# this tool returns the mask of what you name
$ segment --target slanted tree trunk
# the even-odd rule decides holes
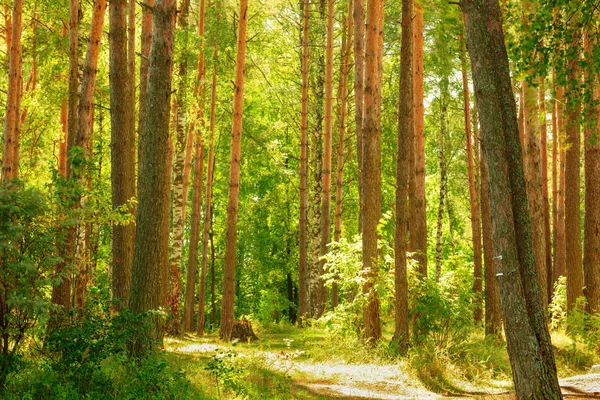
[[[461,54],[462,79],[463,89],[465,129],[469,187],[470,208],[471,214],[471,228],[473,244],[474,270],[474,282],[473,286],[474,300],[474,320],[479,323],[482,319],[482,252],[480,211],[478,205],[478,198],[475,177],[475,169],[472,145],[471,130],[470,104],[466,52],[464,47]]]
[[[206,190],[206,199],[204,223],[203,238],[203,247],[201,273],[199,303],[197,329],[197,334],[202,336],[204,327],[205,313],[204,307],[205,301],[205,293],[208,256],[208,245],[209,233],[212,225],[212,190],[215,158],[214,151],[214,142],[216,99],[218,55],[218,47],[215,42],[213,50],[213,66],[212,85],[210,110],[209,137],[208,164]],[[214,308],[214,250],[213,252],[212,277],[213,281],[211,284],[212,303]]]
[[[402,356],[408,352],[409,340],[408,311],[408,288],[406,255],[407,247],[407,241],[408,197],[409,153],[410,138],[415,127],[414,116],[414,108],[410,106],[414,98],[413,71],[413,28],[412,24],[413,0],[402,0],[402,23],[401,56],[399,100],[398,135],[398,149],[396,169],[396,193],[394,249],[395,269],[395,332],[392,341]]]
[[[578,57],[573,57],[568,63],[568,68],[570,72],[568,92],[566,99],[566,144],[565,167],[565,237],[567,277],[567,310],[570,311],[575,307],[577,298],[583,296],[583,279],[580,206],[580,160],[581,156],[580,123],[581,103],[578,85],[579,74]],[[581,33],[576,30],[572,35],[570,47],[578,48]],[[579,50],[575,50],[573,54],[579,54]]]
[[[308,231],[309,231],[308,208],[308,93],[309,32],[310,3],[309,0],[302,0],[301,4],[303,21],[302,38],[302,51],[301,64],[302,86],[300,140],[300,191],[299,222],[299,313],[298,324],[301,326],[305,317],[310,316],[309,303],[309,288],[308,284],[309,276],[308,254],[309,248]]]
[[[195,130],[196,134],[195,143],[195,151],[191,222],[190,232],[189,253],[187,267],[187,275],[184,305],[183,327],[185,332],[191,332],[193,329],[194,297],[198,274],[198,253],[202,202],[204,159],[204,149],[203,136],[205,128],[204,115],[205,85],[205,77],[206,71],[204,57],[204,50],[205,0],[200,0],[199,10],[198,35],[201,40],[201,46],[199,52],[195,90],[194,96],[196,100],[196,123]],[[189,131],[188,144],[192,137],[192,130]],[[186,187],[183,194],[187,193]],[[186,207],[183,206],[184,213]],[[209,190],[207,187],[207,195]]]
[[[23,0],[13,0],[12,16],[10,30],[10,35],[8,35],[9,28],[7,25],[7,37],[11,36],[7,41],[9,52],[8,88],[6,102],[6,107],[3,136],[4,144],[2,156],[2,172],[1,177],[3,182],[18,178],[19,172],[20,144],[20,136],[22,84],[22,48],[21,44],[22,26]]]
[[[141,3],[142,7],[141,44],[140,70],[139,99],[138,124],[137,165],[137,187],[138,201],[141,190],[140,186],[141,182],[140,178],[142,169],[142,150],[143,134],[145,129],[144,124],[146,117],[146,99],[147,95],[149,66],[148,61],[152,38],[152,8],[154,5],[154,0],[145,0],[145,2]]]
[[[109,6],[110,21],[109,48],[110,53],[109,66],[110,73],[111,127],[111,176],[112,202],[113,208],[121,207],[129,202],[135,195],[136,184],[135,175],[135,135],[134,128],[131,123],[132,117],[135,113],[135,99],[131,94],[136,92],[130,75],[131,68],[128,62],[127,45],[127,20],[126,16],[127,0],[112,0]],[[128,303],[131,281],[131,269],[135,239],[135,225],[132,223],[127,225],[113,224],[112,257],[112,284],[113,298],[118,300],[117,306],[119,310]]]
[[[461,5],[464,16],[475,91],[481,122],[484,158],[489,179],[488,191],[492,215],[496,270],[503,310],[508,351],[513,373],[513,379],[518,399],[562,399],[549,335],[540,298],[533,251],[531,222],[528,214],[527,199],[521,153],[516,107],[512,90],[509,66],[498,2],[493,0],[462,0]]]
[[[332,154],[333,118],[333,52],[334,30],[334,0],[327,0],[327,13],[326,56],[325,89],[324,129],[323,160],[323,177],[321,219],[321,233],[320,250],[319,273],[322,276],[325,262],[323,258],[328,252],[328,247],[331,240],[331,176]],[[319,286],[320,292],[318,310],[320,316],[324,311],[327,298],[327,291],[322,281],[322,277]]]
[[[226,237],[225,246],[223,290],[221,316],[220,337],[224,340],[230,340],[234,321],[236,257],[237,227],[241,148],[243,100],[246,46],[246,31],[248,19],[248,0],[240,0],[240,8],[238,28],[236,70],[235,78],[233,116],[232,141],[230,166]]]
[[[411,250],[415,253],[414,258],[419,263],[418,271],[422,276],[427,277],[427,227],[425,181],[425,162],[424,95],[423,44],[423,5],[420,1],[414,4],[413,37],[413,64],[414,108],[415,164],[415,186],[414,209],[412,213],[414,217],[413,230],[410,234]]]
[[[588,312],[593,313],[600,312],[600,180],[600,145],[598,140],[599,128],[599,110],[597,104],[598,96],[597,87],[598,81],[596,75],[586,69],[585,75],[586,87],[590,92],[590,101],[586,103],[586,109],[584,113],[585,159],[585,204],[584,235],[584,292],[587,302]],[[585,57],[592,63],[591,57],[594,46],[592,32],[587,28],[584,35]]]
[[[380,116],[377,99],[381,89],[377,75],[378,66],[379,48],[378,44],[379,26],[380,0],[367,0],[367,23],[366,30],[365,63],[364,109],[365,115],[363,131],[363,200],[368,199],[363,208],[363,223],[362,266],[365,279],[363,290],[367,302],[363,309],[364,337],[368,342],[375,342],[381,338],[380,314],[380,303],[375,286],[378,274],[378,247],[377,242],[378,236],[377,227],[381,214],[381,156],[380,152],[381,126]]]
[[[351,67],[350,58],[353,23],[352,11],[353,7],[353,2],[349,0],[347,17],[343,19],[342,48],[342,52],[340,64],[340,76],[338,92],[338,116],[339,120],[338,141],[337,169],[336,182],[336,200],[334,232],[334,241],[339,242],[341,238],[342,224],[342,200],[344,156],[344,143],[346,135],[347,106],[348,90],[348,78]],[[337,281],[334,281],[332,288],[332,308],[337,307],[339,300],[339,290]]]
[[[173,48],[173,19],[176,7],[174,0],[157,0],[153,10],[153,23],[154,31],[149,61],[149,70],[147,96],[147,106],[142,145],[142,160],[143,164],[140,177],[140,187],[138,209],[136,221],[136,242],[134,256],[131,291],[129,303],[130,308],[135,314],[151,310],[158,310],[164,303],[166,280],[166,273],[169,263],[169,218],[170,178],[168,174],[169,156],[169,132],[171,85],[171,72]],[[162,341],[162,332],[157,317],[155,329],[144,333],[152,340]],[[132,342],[132,351],[139,354],[149,350],[138,346]]]
[[[355,115],[356,145],[357,152],[358,172],[359,215],[359,233],[362,233],[363,220],[362,219],[364,202],[363,195],[363,176],[362,172],[363,166],[363,141],[364,107],[365,53],[365,23],[364,0],[349,0],[354,2],[353,17],[354,43],[354,81]]]

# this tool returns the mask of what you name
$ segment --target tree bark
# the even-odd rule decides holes
[[[216,99],[218,55],[218,47],[215,42],[213,52],[213,65],[212,88],[211,95],[209,137],[208,165],[206,189],[206,200],[203,239],[203,247],[201,273],[200,290],[198,315],[197,334],[201,335],[203,334],[205,314],[204,308],[207,264],[208,260],[208,247],[209,231],[212,221],[212,191],[214,172],[215,157],[214,152],[214,142]],[[212,284],[212,295],[214,299],[214,281]],[[214,268],[214,259],[213,261],[213,270]],[[214,279],[214,270],[213,272],[213,281]]]
[[[146,117],[146,102],[148,83],[149,64],[148,63],[152,38],[152,14],[151,10],[154,5],[154,0],[145,0],[142,6],[142,18],[140,47],[141,52],[139,72],[140,77],[138,123],[137,166],[137,187],[138,201],[141,190],[142,159],[142,149],[143,135],[145,128],[144,124]]]
[[[359,233],[362,233],[362,229],[363,223],[362,219],[364,202],[363,197],[363,176],[362,172],[363,166],[363,136],[364,114],[364,86],[365,74],[364,70],[365,66],[365,23],[364,0],[349,0],[354,2],[353,17],[354,43],[354,80],[355,114],[356,146],[357,151],[358,173],[359,214]]]
[[[470,206],[471,216],[471,228],[473,244],[474,270],[474,282],[473,286],[474,300],[474,320],[479,323],[482,319],[482,252],[480,211],[478,205],[477,191],[475,179],[475,171],[471,133],[470,103],[466,53],[466,49],[463,47],[461,57],[464,109],[468,173]]]
[[[248,0],[240,0],[240,8],[238,28],[236,70],[235,78],[233,116],[232,141],[230,166],[226,237],[225,248],[223,290],[221,316],[220,337],[224,340],[230,340],[234,321],[235,293],[236,253],[238,206],[242,128],[243,98],[246,46],[246,31],[248,19]]]
[[[599,110],[597,105],[598,95],[597,76],[586,68],[585,75],[585,86],[590,92],[590,101],[586,102],[584,114],[585,158],[585,204],[584,235],[584,293],[586,297],[588,310],[592,314],[600,312],[600,179],[600,145],[598,141],[599,125]],[[589,63],[593,63],[591,58],[594,46],[592,32],[586,29],[584,37],[585,56]]]
[[[143,164],[140,177],[140,188],[136,228],[136,242],[134,255],[131,291],[129,305],[134,314],[152,310],[157,310],[164,304],[166,281],[166,273],[169,263],[169,217],[170,179],[168,174],[170,102],[171,92],[171,72],[173,48],[173,19],[176,9],[174,0],[157,0],[153,10],[153,22],[154,32],[149,60],[149,70],[147,96],[147,106],[142,146],[142,160]],[[162,341],[162,331],[157,317],[155,329],[146,333],[151,339]],[[133,352],[142,353],[148,350],[134,347]]]
[[[323,181],[322,192],[321,225],[320,257],[319,266],[320,283],[319,288],[320,292],[318,310],[320,316],[324,311],[327,299],[327,291],[322,281],[323,272],[325,261],[323,257],[328,253],[328,247],[331,240],[331,180],[332,150],[333,118],[333,52],[334,30],[334,0],[327,0],[327,14],[326,55],[325,88],[324,132],[323,157]]]
[[[546,291],[546,297],[544,304],[549,304],[552,300],[552,252],[550,210],[549,198],[548,160],[547,125],[547,115],[545,83],[543,77],[541,79],[539,91],[540,125],[541,163],[542,177],[541,181],[543,186],[543,204],[545,243],[545,253]]]
[[[423,276],[427,277],[427,218],[426,213],[425,172],[425,140],[424,117],[425,112],[424,101],[423,38],[423,3],[417,2],[414,6],[413,35],[413,54],[414,115],[415,157],[415,185],[414,210],[412,214],[414,215],[413,232],[410,233],[411,249],[415,254],[414,259],[419,263],[418,272]]]
[[[301,64],[302,86],[300,140],[300,185],[299,228],[299,313],[298,324],[301,326],[305,318],[310,315],[309,304],[309,298],[308,275],[309,271],[308,260],[309,243],[308,236],[309,231],[308,208],[308,93],[308,82],[309,44],[309,28],[310,6],[309,0],[302,0],[301,4],[303,21],[302,38],[302,51]]]
[[[347,106],[348,90],[348,78],[351,67],[350,58],[353,25],[352,9],[353,11],[353,1],[348,1],[348,15],[343,19],[342,48],[342,52],[340,64],[340,74],[338,94],[338,116],[339,120],[337,166],[336,185],[336,198],[334,238],[334,242],[339,242],[341,238],[342,226],[342,202],[344,155],[344,143],[346,135]],[[339,301],[339,290],[337,281],[334,281],[332,288],[332,306],[335,310]]]
[[[443,238],[443,226],[444,208],[447,191],[447,169],[445,157],[445,137],[447,132],[448,122],[447,104],[449,96],[449,89],[448,87],[449,81],[447,76],[440,81],[440,132],[438,144],[439,149],[438,160],[440,171],[440,184],[436,236],[436,278],[439,282],[441,275],[442,266]]]
[[[182,51],[184,55],[181,60],[178,67],[179,83],[176,98],[176,131],[174,147],[175,162],[173,170],[174,174],[173,183],[173,221],[169,281],[168,304],[173,318],[169,326],[170,333],[178,336],[181,332],[180,314],[182,295],[182,275],[181,271],[183,264],[182,260],[183,240],[185,228],[184,207],[184,199],[187,195],[184,191],[184,170],[186,146],[186,135],[187,107],[186,94],[187,90],[185,77],[187,73],[188,66],[186,57],[188,50],[188,34],[189,0],[184,0],[179,11],[179,28],[182,33]]]
[[[518,399],[562,399],[550,339],[544,317],[545,313],[541,303],[533,253],[531,222],[528,213],[527,201],[516,108],[513,94],[499,6],[496,0],[462,0],[461,5],[464,15],[475,91],[481,122],[484,158],[489,179],[488,191],[492,215],[496,269],[505,322],[506,339]]]
[[[364,110],[365,114],[363,132],[363,200],[369,199],[368,203],[364,201],[363,214],[363,224],[362,265],[365,282],[363,286],[363,293],[366,297],[367,302],[363,309],[364,327],[363,336],[369,342],[375,342],[381,338],[380,314],[380,304],[376,289],[376,285],[378,274],[378,248],[377,241],[378,237],[377,226],[381,217],[381,156],[380,151],[381,129],[380,113],[377,107],[377,99],[380,94],[381,89],[377,75],[379,46],[378,47],[380,0],[367,0],[367,14],[365,62]]]
[[[579,77],[578,57],[573,57],[568,63],[568,68],[570,72],[568,92],[566,99],[566,138],[565,173],[565,238],[567,275],[567,310],[570,311],[575,307],[577,298],[583,296],[583,279],[580,204],[580,158],[581,154],[580,125],[581,101],[578,87]],[[572,35],[572,41],[571,46],[575,48],[580,40],[580,33],[576,30]],[[579,54],[579,50],[575,50],[575,54]]]
[[[187,267],[187,274],[184,308],[183,327],[186,332],[193,332],[193,319],[195,300],[195,287],[198,279],[198,254],[202,200],[204,164],[204,149],[203,136],[205,128],[204,115],[205,85],[205,76],[206,72],[204,56],[205,40],[204,34],[205,22],[205,0],[200,0],[199,10],[198,33],[201,43],[199,51],[196,82],[194,96],[196,100],[195,150],[192,204],[189,251]],[[189,131],[188,143],[192,137],[191,130]],[[184,194],[188,192],[184,187]],[[207,196],[209,191],[207,186]]]
[[[109,5],[110,23],[109,46],[110,94],[111,106],[110,110],[111,120],[111,176],[112,202],[113,208],[121,207],[129,202],[135,195],[136,184],[135,175],[135,134],[134,129],[131,125],[132,115],[134,115],[135,103],[132,95],[135,91],[130,75],[131,68],[128,62],[127,45],[127,20],[126,16],[127,0],[112,0]],[[127,225],[113,224],[112,257],[112,284],[113,298],[118,301],[116,308],[120,309],[128,303],[131,281],[131,270],[135,240],[135,225],[132,223]]]
[[[7,91],[6,106],[3,137],[4,143],[2,158],[2,181],[4,182],[18,178],[19,174],[20,142],[20,136],[22,84],[22,48],[21,44],[22,26],[23,0],[14,0],[13,3],[10,38],[6,43],[10,42],[9,51],[8,87]]]
[[[566,155],[565,146],[566,142],[565,131],[564,104],[564,88],[559,86],[557,89],[557,101],[556,105],[557,111],[557,121],[558,127],[557,134],[557,138],[559,146],[559,167],[558,208],[557,216],[558,220],[557,229],[557,234],[555,242],[555,266],[554,283],[561,276],[566,277],[566,255],[565,232],[565,163]]]
[[[415,127],[414,118],[414,108],[410,106],[414,98],[413,71],[413,48],[412,27],[413,0],[402,0],[402,26],[399,101],[398,134],[397,144],[398,148],[396,171],[395,218],[394,252],[395,270],[395,332],[392,340],[401,355],[405,355],[408,351],[409,341],[408,310],[408,288],[406,255],[407,247],[407,230],[408,208],[409,151],[410,137]]]

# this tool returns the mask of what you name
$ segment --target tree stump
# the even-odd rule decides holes
[[[231,339],[237,339],[242,342],[247,342],[257,340],[259,340],[253,331],[250,321],[245,319],[241,319],[243,320],[238,320],[234,322],[234,324],[231,335]]]

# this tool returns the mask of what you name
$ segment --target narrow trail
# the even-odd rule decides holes
[[[456,386],[462,388],[451,393],[435,393],[427,389],[416,377],[411,375],[402,361],[385,365],[369,363],[355,364],[334,360],[323,362],[312,362],[301,359],[303,351],[273,351],[242,346],[229,346],[202,339],[189,337],[185,344],[168,346],[168,350],[177,353],[207,357],[222,351],[234,350],[242,357],[254,357],[260,359],[261,365],[269,370],[291,377],[293,384],[305,388],[320,398],[339,399],[380,399],[384,400],[399,399],[472,399],[508,400],[515,398],[509,381],[494,381],[485,386],[477,385],[467,382],[457,382]],[[565,378],[560,381],[565,399],[600,399],[600,374],[588,374]]]

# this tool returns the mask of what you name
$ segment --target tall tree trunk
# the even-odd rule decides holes
[[[179,83],[175,100],[177,104],[176,109],[176,140],[174,144],[175,155],[173,187],[173,221],[170,265],[168,303],[173,319],[169,327],[170,333],[174,335],[179,335],[181,331],[180,314],[182,295],[182,275],[181,270],[183,265],[182,260],[183,240],[185,228],[184,207],[184,199],[187,195],[184,191],[184,170],[186,147],[186,136],[187,106],[186,94],[187,90],[186,77],[188,67],[186,57],[188,50],[188,33],[189,0],[184,0],[179,11],[179,28],[182,33],[182,51],[184,55],[181,59],[178,70]]]
[[[471,130],[470,103],[466,53],[464,46],[461,53],[462,80],[463,86],[464,110],[466,141],[470,204],[471,218],[471,228],[473,244],[474,270],[474,282],[473,286],[474,298],[474,320],[479,323],[482,319],[482,252],[480,211],[477,203],[479,203],[475,179],[475,169],[472,145]]]
[[[154,6],[154,0],[145,0],[145,2],[141,3],[142,7],[141,43],[140,48],[141,52],[139,72],[140,78],[138,124],[137,165],[137,187],[138,201],[141,190],[142,160],[142,150],[143,134],[145,130],[146,108],[146,101],[148,85],[149,61],[150,50],[152,38],[152,10]]]
[[[559,172],[558,211],[557,215],[558,221],[557,234],[555,242],[555,270],[554,283],[561,276],[566,277],[566,253],[565,230],[565,184],[566,144],[564,108],[564,88],[557,86],[557,121],[558,125],[557,136],[558,142],[560,146],[559,155]]]
[[[66,178],[66,170],[67,156],[66,152],[67,148],[68,132],[68,101],[65,99],[62,104],[60,114],[61,132],[62,136],[59,142],[58,171],[63,178]]]
[[[246,46],[246,31],[248,19],[248,0],[240,0],[240,8],[238,28],[236,70],[235,78],[233,116],[232,138],[227,215],[227,221],[224,264],[223,290],[221,316],[220,337],[225,340],[230,340],[234,321],[235,293],[236,254],[237,232],[238,204],[239,189],[242,127],[243,98]]]
[[[489,179],[488,192],[492,213],[496,270],[505,321],[507,345],[513,373],[515,387],[518,399],[562,399],[549,335],[540,298],[533,254],[532,231],[528,210],[523,165],[519,158],[521,153],[516,107],[513,94],[499,6],[496,0],[462,0],[461,6],[464,13],[468,47],[471,58],[474,86],[481,122],[484,158]]]
[[[587,302],[588,312],[593,313],[600,312],[600,185],[600,144],[598,143],[599,123],[597,102],[598,98],[598,81],[595,74],[586,69],[585,74],[586,87],[590,92],[590,101],[586,102],[584,114],[585,160],[585,205],[584,236],[584,277],[585,281],[584,292]],[[584,37],[585,55],[591,65],[591,58],[594,46],[592,32],[587,28]]]
[[[319,267],[319,275],[322,277],[325,261],[323,257],[328,253],[328,247],[331,240],[331,176],[332,154],[333,114],[333,51],[334,29],[334,0],[327,0],[327,14],[326,57],[325,90],[324,131],[323,160],[323,184],[322,193],[321,226],[320,256]],[[320,291],[318,313],[320,316],[324,311],[327,299],[327,291],[320,277],[321,281],[319,287]]]
[[[448,122],[447,107],[448,109],[447,101],[449,94],[448,83],[449,85],[448,76],[442,78],[440,85],[440,128],[438,161],[440,170],[440,180],[439,201],[437,218],[436,241],[436,279],[439,280],[441,276],[442,264],[443,240],[443,227],[444,209],[447,190],[447,168],[445,156],[445,137],[447,132]]]
[[[111,174],[112,202],[113,208],[121,207],[129,202],[135,195],[136,184],[135,175],[135,133],[130,121],[134,113],[135,103],[132,95],[135,91],[130,75],[131,70],[128,62],[127,45],[127,21],[126,17],[127,5],[127,0],[112,0],[109,5],[110,23],[109,46],[110,56],[109,67],[110,71],[111,129]],[[128,303],[131,280],[131,267],[133,260],[133,248],[135,241],[135,225],[132,223],[127,225],[113,224],[112,257],[112,283],[113,297],[117,300],[119,309]]]
[[[215,287],[216,283],[215,272],[215,247],[214,242],[213,217],[212,208],[207,211],[209,215],[210,223],[210,236],[211,258],[211,304],[212,322],[213,330],[217,323],[217,313],[216,300]]]
[[[488,185],[487,172],[483,158],[479,158],[479,167],[481,178],[480,193],[481,199],[480,210],[481,208],[482,233],[484,256],[485,301],[485,332],[486,336],[493,336],[500,337],[502,329],[502,319],[496,274],[494,266],[494,255],[493,232],[489,197],[488,194]],[[474,134],[476,138],[476,146],[479,146],[478,131],[478,122],[474,121]],[[478,113],[474,113],[475,119]]]
[[[310,317],[319,318],[321,314],[322,304],[323,283],[321,279],[320,247],[322,222],[323,162],[323,132],[324,114],[325,64],[324,51],[316,51],[316,66],[314,87],[315,95],[314,107],[315,119],[315,125],[312,130],[312,147],[310,152],[313,166],[313,198],[311,203],[312,225],[311,229],[312,237],[312,260],[309,267],[309,301]],[[325,0],[319,0],[318,5],[318,18],[315,25],[315,35],[318,39],[318,44],[312,46],[317,49],[324,49],[326,44],[321,45],[321,38],[325,36],[322,30],[325,24],[326,16]]]
[[[546,281],[545,285],[546,289],[544,304],[549,304],[552,300],[552,252],[550,210],[549,198],[548,160],[547,125],[547,118],[546,95],[544,77],[540,79],[539,95],[540,121],[541,166],[542,174],[541,180],[543,187],[543,204],[545,243],[545,263]]]
[[[353,18],[352,14],[353,6],[353,1],[348,1],[348,15],[343,20],[342,52],[340,64],[340,76],[338,94],[338,116],[339,120],[338,141],[337,169],[336,182],[336,201],[335,216],[334,241],[339,242],[341,238],[342,222],[342,194],[344,158],[344,143],[346,135],[347,106],[348,90],[348,78],[351,67],[350,60],[351,45],[352,41]],[[332,288],[332,308],[337,307],[339,300],[339,290],[337,281],[334,281]]]
[[[187,274],[184,308],[183,327],[185,332],[193,332],[193,322],[195,291],[198,275],[198,253],[202,202],[204,159],[204,149],[203,136],[205,128],[204,115],[205,87],[205,76],[206,72],[204,55],[205,0],[200,0],[199,10],[198,35],[201,40],[201,46],[199,52],[195,90],[196,108],[196,127],[194,171],[189,252],[187,267]],[[192,136],[192,130],[190,130],[188,139],[189,143]],[[184,195],[188,191],[184,187]],[[207,198],[209,190],[207,186]]]
[[[424,117],[425,112],[424,101],[423,39],[423,5],[420,1],[414,4],[413,37],[413,68],[414,104],[415,168],[415,185],[414,209],[413,213],[414,217],[413,230],[410,234],[411,250],[415,253],[414,258],[419,263],[418,272],[423,276],[427,277],[427,226],[425,180],[425,140]]]
[[[21,44],[22,26],[23,0],[14,0],[13,3],[10,38],[6,43],[10,42],[9,52],[8,88],[7,92],[6,107],[3,136],[4,142],[2,157],[2,182],[18,178],[19,172],[20,144],[20,124],[22,88],[22,48]],[[7,37],[9,36],[7,25]]]
[[[378,275],[378,247],[377,243],[378,235],[377,228],[381,215],[381,156],[380,152],[381,126],[380,116],[377,99],[381,90],[377,73],[379,52],[378,39],[380,0],[367,0],[367,14],[365,60],[364,110],[365,114],[363,133],[363,200],[368,199],[363,208],[363,226],[362,265],[365,282],[363,286],[363,292],[367,299],[363,310],[364,326],[364,338],[371,343],[381,339],[380,312],[380,304],[375,285]]]
[[[538,124],[539,122],[537,102],[538,95],[534,86],[525,79],[522,82],[524,122],[525,148],[525,167],[528,205],[531,218],[533,232],[532,236],[533,240],[535,262],[542,303],[545,307],[547,303],[547,276],[546,265],[545,232],[543,197],[543,187]]]
[[[578,57],[573,57],[568,63],[568,68],[570,72],[568,92],[566,99],[566,138],[565,175],[565,235],[567,278],[567,308],[569,312],[575,307],[577,298],[583,296],[583,279],[580,204],[580,152],[580,123],[581,103],[579,91],[579,76]],[[571,46],[575,49],[579,46],[580,32],[576,30],[572,35],[572,41]],[[575,54],[579,54],[579,50],[574,50]]]
[[[308,208],[308,99],[308,73],[309,51],[309,28],[310,6],[309,0],[302,0],[301,3],[303,22],[302,37],[302,51],[301,64],[302,86],[300,140],[300,191],[299,222],[299,300],[298,324],[301,326],[305,317],[310,315],[309,304],[309,289],[308,284],[309,276],[308,256],[309,244],[308,235],[309,231]]]
[[[203,236],[203,247],[201,273],[199,302],[197,332],[198,335],[202,335],[204,327],[205,313],[204,309],[207,265],[208,259],[208,247],[209,231],[212,225],[212,189],[214,173],[215,156],[214,153],[214,142],[216,99],[218,55],[218,47],[215,42],[213,50],[213,67],[209,130],[210,130],[209,137],[208,164],[206,190],[206,197],[205,214]],[[214,298],[214,281],[211,286]],[[214,279],[214,270],[213,272],[213,281]]]
[[[93,103],[96,82],[98,59],[100,48],[100,42],[102,37],[106,7],[106,0],[95,0],[92,16],[91,28],[86,51],[86,59],[82,78],[81,91],[79,99],[77,127],[76,132],[76,137],[73,144],[82,151],[78,157],[73,154],[72,149],[68,149],[68,153],[72,155],[71,163],[68,163],[67,176],[77,182],[78,188],[83,188],[86,183],[87,176],[82,159],[92,159],[89,152],[93,122],[94,102]],[[85,236],[86,236],[86,225],[79,222],[76,228],[75,241],[75,257],[74,262],[78,269],[78,276],[75,283],[74,293],[75,297],[75,304],[82,310],[87,292],[87,285],[89,281],[88,263],[85,256],[87,252]],[[79,194],[74,200],[74,207],[81,207],[85,201]]]
[[[168,172],[170,103],[171,91],[171,71],[173,48],[173,19],[176,9],[174,0],[157,0],[153,10],[153,22],[154,32],[149,60],[149,70],[147,94],[147,106],[142,145],[142,159],[143,165],[141,170],[139,199],[136,223],[136,242],[134,255],[131,291],[129,305],[132,311],[136,313],[159,309],[164,303],[166,280],[165,272],[169,269],[169,201],[170,179]],[[157,341],[162,341],[162,331],[157,317],[155,329],[145,333],[150,338]],[[136,353],[143,353],[149,349],[137,347],[134,342],[132,350]]]
[[[363,176],[362,172],[363,166],[363,141],[364,107],[365,53],[365,23],[364,0],[348,0],[354,2],[353,19],[354,41],[354,86],[355,108],[355,119],[356,141],[358,168],[358,183],[359,205],[359,233],[362,233],[362,229],[363,223],[362,219],[364,202],[363,197]]]
[[[553,71],[553,89],[554,93],[552,103],[552,187],[552,228],[553,246],[552,250],[553,257],[552,264],[552,268],[549,268],[549,287],[549,298],[551,302],[552,300],[554,292],[554,284],[556,277],[557,251],[558,231],[558,223],[559,185],[558,180],[559,176],[558,171],[559,154],[558,150],[560,138],[559,137],[557,115],[558,102],[556,98],[555,75]]]
[[[407,232],[408,206],[409,160],[408,153],[413,150],[408,148],[411,142],[410,137],[415,129],[414,108],[410,106],[414,99],[413,70],[413,28],[412,24],[413,0],[402,0],[402,22],[401,55],[399,101],[398,134],[397,144],[398,148],[396,171],[396,193],[394,249],[395,269],[395,332],[392,341],[402,356],[408,352],[409,340],[407,262],[406,258],[407,246]]]

